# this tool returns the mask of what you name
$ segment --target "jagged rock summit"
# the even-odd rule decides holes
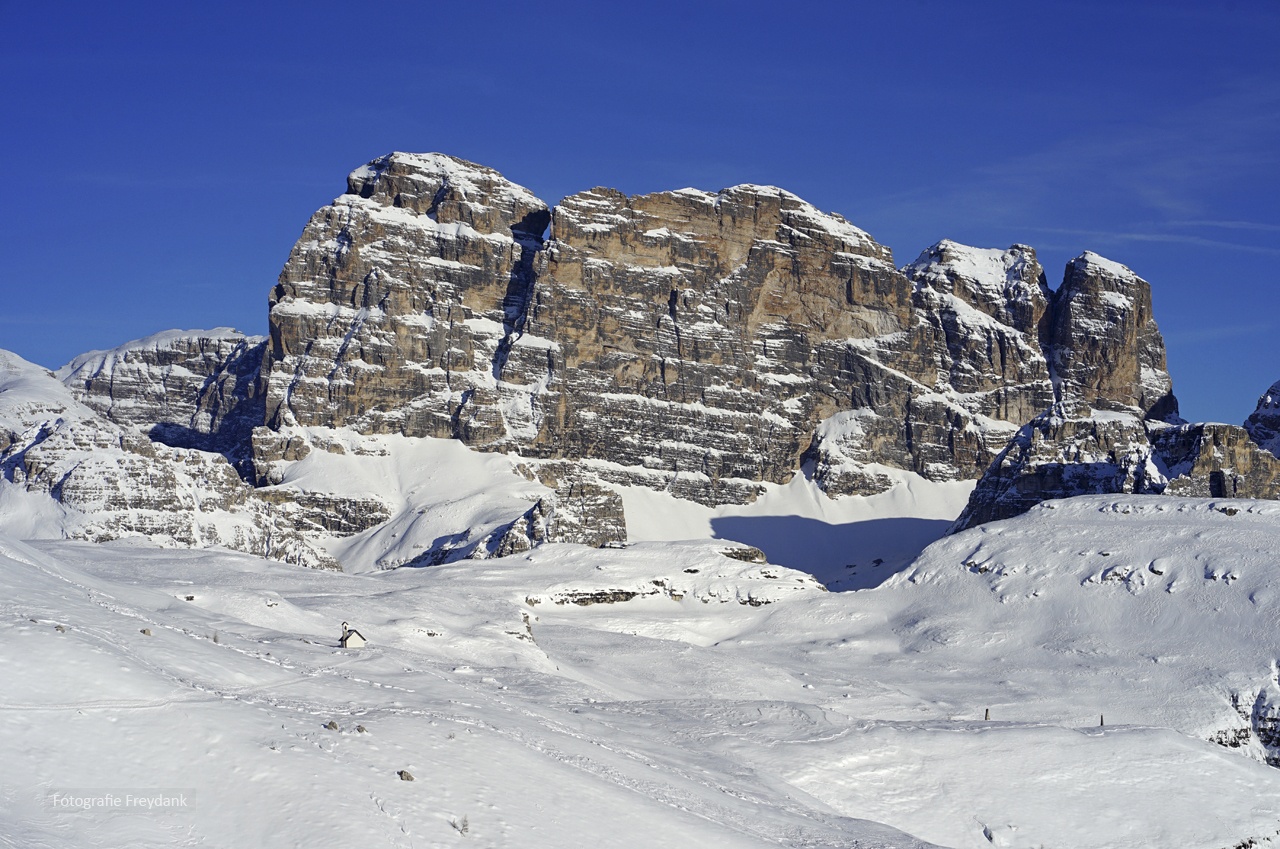
[[[1246,421],[1244,425],[1250,436],[1259,446],[1280,458],[1280,381],[1277,381],[1260,397],[1255,410]]]
[[[1272,492],[1266,456],[1242,432],[1180,421],[1148,284],[1127,268],[1088,251],[1071,262],[1055,292],[1029,246],[987,250],[942,240],[902,268],[868,233],[776,186],[740,185],[714,192],[686,189],[633,196],[600,187],[568,197],[554,209],[492,169],[441,154],[393,153],[351,172],[345,193],[312,215],[270,294],[267,338],[229,331],[169,332],[79,357],[57,373],[66,394],[50,402],[52,375],[28,373],[22,391],[13,390],[0,456],[7,480],[108,519],[80,521],[71,533],[97,538],[138,533],[173,544],[219,544],[323,566],[366,549],[369,534],[417,539],[405,557],[391,541],[366,557],[382,565],[501,555],[553,540],[602,545],[627,538],[619,487],[641,486],[712,506],[752,501],[764,488],[804,472],[831,498],[884,492],[902,470],[936,482],[981,479],[960,527],[1014,514],[1045,498],[1100,491]],[[414,491],[354,490],[337,456],[387,456],[395,439],[447,438],[492,455],[503,454],[531,486],[501,508],[456,512],[479,524],[417,530],[427,512]],[[1275,440],[1274,406],[1260,406],[1249,427],[1255,441]],[[38,383],[44,407],[20,400]]]
[[[352,172],[346,193],[312,217],[271,296],[269,347],[262,371],[267,425],[254,441],[260,482],[274,480],[271,463],[288,462],[298,427],[349,427],[361,432],[456,438],[477,449],[519,453],[542,482],[558,487],[563,479],[647,486],[711,505],[750,501],[765,482],[786,483],[807,461],[829,495],[875,493],[891,485],[879,467],[906,469],[936,481],[977,478],[1020,425],[1055,401],[1049,356],[1056,340],[1097,339],[1095,323],[1117,322],[1123,295],[1105,288],[1110,263],[1090,253],[1077,262],[1069,310],[1054,319],[1050,291],[1031,247],[989,252],[942,241],[902,270],[867,233],[779,188],[742,184],[716,193],[689,189],[630,197],[603,187],[570,196],[552,211],[493,170],[444,156],[396,153]],[[1090,399],[1123,406],[1169,395],[1162,342],[1150,316],[1149,290],[1138,305],[1141,333],[1122,330],[1077,374]]]

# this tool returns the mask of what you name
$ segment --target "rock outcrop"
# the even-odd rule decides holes
[[[1163,429],[1154,434],[1152,441],[1156,454],[1164,464],[1170,482],[1165,492],[1171,494],[1210,497],[1280,499],[1280,458],[1259,448],[1245,428],[1219,423],[1198,423]]]
[[[469,423],[460,409],[476,392],[494,391],[501,344],[513,331],[530,285],[533,261],[551,214],[545,204],[494,171],[445,156],[393,154],[350,174],[347,192],[313,216],[291,254],[269,299],[270,342],[262,371],[266,425],[275,431],[288,425],[351,426],[363,432],[448,437],[485,428]]]
[[[613,543],[625,543],[627,538],[622,500],[616,491],[590,483],[571,483],[567,482],[548,495],[541,498],[524,514],[497,533],[481,541],[469,556],[475,560],[521,553],[543,543],[575,543],[598,547]]]
[[[1144,422],[1134,413],[1099,411],[1080,401],[1058,402],[1020,429],[980,480],[963,512],[953,525],[952,532],[1019,515],[1042,501],[1076,495],[1104,493],[1162,493],[1169,482],[1155,456]]]
[[[1153,318],[1150,285],[1127,268],[1089,251],[1068,263],[1064,281],[1053,298],[1051,346],[1059,399],[1079,401],[1100,410],[1127,413],[1135,412],[1144,420],[1179,422],[1177,403],[1167,371],[1163,339]]]
[[[143,536],[160,545],[190,547],[217,545],[316,568],[337,568],[338,564],[298,529],[304,511],[298,506],[245,484],[225,457],[218,453],[172,447],[149,440],[136,426],[116,424],[80,401],[51,373],[6,352],[0,352],[0,429],[7,433],[0,457],[0,477],[28,491],[48,494],[60,503],[65,513],[64,533],[79,538],[100,542],[124,536]]]
[[[1243,424],[1252,440],[1264,450],[1280,458],[1280,381],[1270,387],[1259,399],[1255,410]]]
[[[478,450],[519,455],[515,463],[551,490],[522,515],[443,535],[411,562],[510,554],[550,540],[602,545],[626,539],[618,485],[651,487],[706,505],[749,502],[769,483],[784,483],[803,468],[830,497],[883,492],[897,468],[940,482],[982,478],[957,528],[1014,515],[1041,500],[1086,492],[1187,492],[1275,497],[1274,458],[1253,444],[1276,447],[1276,403],[1265,399],[1244,430],[1179,420],[1148,284],[1125,267],[1088,252],[1068,264],[1062,286],[1054,293],[1030,246],[985,251],[942,240],[903,268],[867,232],[776,187],[739,185],[714,193],[691,189],[632,196],[601,187],[566,198],[555,210],[492,169],[444,155],[394,153],[351,172],[345,193],[311,217],[269,297],[269,337],[246,337],[231,330],[162,334],[77,358],[57,374],[72,393],[42,417],[29,410],[0,434],[0,459],[8,479],[107,523],[85,534],[140,533],[175,544],[220,544],[327,566],[318,540],[356,534],[392,517],[387,503],[338,491],[310,492],[284,482],[315,450],[344,453],[342,434],[452,438]]]
[[[361,432],[454,437],[477,449],[516,452],[541,464],[585,461],[597,482],[650,486],[710,505],[752,500],[763,482],[785,483],[805,461],[814,462],[815,478],[831,495],[875,493],[889,485],[878,467],[909,469],[937,481],[979,476],[1017,428],[1055,400],[1048,353],[1054,334],[1050,293],[1032,248],[986,251],[942,241],[900,272],[888,250],[852,224],[778,188],[744,185],[713,193],[689,189],[631,197],[599,188],[567,198],[553,211],[492,170],[441,155],[392,154],[352,173],[346,194],[313,216],[271,296],[271,342],[263,370],[267,430],[255,437],[255,456],[277,457],[290,426],[351,427]],[[1160,344],[1143,326],[1139,335],[1116,334],[1117,345]],[[1163,349],[1132,355],[1162,375]],[[1097,393],[1111,393],[1118,379],[1097,381]],[[550,239],[540,238],[550,216]]]
[[[139,427],[155,441],[170,446],[239,455],[247,447],[252,429],[263,424],[263,403],[255,388],[267,339],[245,335],[226,327],[208,331],[168,331],[126,343],[109,351],[93,351],[77,357],[55,373],[81,403],[118,425]]]
[[[1140,420],[1134,410],[1123,412],[1097,410],[1078,402],[1060,402],[1022,428],[979,481],[964,511],[951,528],[952,533],[987,522],[1019,515],[1041,501],[1090,494],[1123,493],[1161,494],[1213,498],[1280,499],[1280,459],[1259,447],[1245,428],[1220,423],[1182,423],[1173,425],[1157,420]]]
[[[1057,401],[1019,430],[981,478],[951,532],[1018,515],[1043,500],[1101,493],[1159,493],[1270,498],[1278,495],[1270,462],[1253,447],[1242,429],[1225,425],[1187,424],[1180,417],[1166,366],[1164,343],[1153,317],[1149,284],[1127,268],[1088,251],[1068,264],[1063,284],[1051,297],[1048,344]]]

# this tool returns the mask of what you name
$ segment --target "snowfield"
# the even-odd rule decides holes
[[[831,593],[807,573],[760,562],[753,551],[726,541],[646,541],[613,550],[553,544],[510,558],[358,573],[317,572],[224,550],[176,551],[125,540],[104,544],[0,537],[0,676],[1,844],[26,847],[161,846],[438,846],[1169,847],[1215,849],[1280,843],[1280,771],[1263,762],[1276,754],[1280,650],[1280,503],[1143,496],[1092,496],[1042,504],[1028,514],[939,540],[904,568],[882,561],[875,587]],[[343,620],[371,641],[361,650],[337,646]],[[54,801],[58,800],[122,800],[119,806],[76,808]],[[167,808],[128,805],[126,797],[177,800]]]

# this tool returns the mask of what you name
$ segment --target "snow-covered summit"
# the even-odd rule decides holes
[[[1259,399],[1255,411],[1249,416],[1244,425],[1250,436],[1259,446],[1280,458],[1280,381],[1276,381]]]
[[[0,440],[13,439],[14,435],[30,427],[58,417],[74,417],[93,416],[92,411],[77,402],[70,390],[57,380],[54,373],[43,367],[29,362],[12,352],[0,350]],[[0,450],[10,443],[0,441]]]
[[[164,350],[201,344],[205,342],[219,343],[229,341],[235,343],[248,340],[251,344],[261,341],[266,337],[249,337],[234,328],[220,327],[207,330],[166,330],[142,338],[129,341],[110,349],[85,352],[56,370],[55,375],[64,382],[72,384],[92,378],[103,371],[112,369],[116,364],[125,361],[130,353],[144,351],[159,353]]]
[[[1100,273],[1118,279],[1131,279],[1142,280],[1128,267],[1091,251],[1084,251],[1080,256],[1070,261],[1069,266],[1078,270],[1083,273]]]
[[[494,169],[440,153],[419,154],[395,152],[374,160],[350,173],[347,180],[349,194],[430,217],[441,224],[456,221],[466,223],[480,233],[520,234],[522,238],[540,238],[549,220],[548,206],[525,188],[506,179]]]
[[[1006,250],[976,248],[945,239],[924,250],[917,259],[903,268],[903,272],[917,281],[927,282],[944,291],[948,291],[959,281],[964,281],[972,291],[983,293],[988,299],[1015,297],[1022,295],[1021,288],[1037,285],[1041,294],[1047,297],[1049,293],[1034,249],[1027,245],[1015,244]]]

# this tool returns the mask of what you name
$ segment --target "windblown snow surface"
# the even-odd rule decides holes
[[[504,559],[354,573],[317,572],[221,550],[183,551],[136,544],[0,539],[0,682],[0,844],[27,847],[161,846],[862,847],[1229,847],[1270,845],[1280,834],[1280,771],[1266,765],[1252,718],[1277,698],[1280,503],[1109,495],[1045,503],[1024,516],[942,539],[876,587],[829,593],[808,574],[752,561],[726,541],[637,542],[618,550],[556,544]],[[370,640],[359,650],[337,646],[343,620]],[[130,806],[130,797],[177,799],[169,808]],[[64,807],[66,800],[120,800],[115,807]]]

